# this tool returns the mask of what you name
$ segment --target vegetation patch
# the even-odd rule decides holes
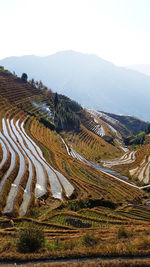
[[[24,252],[28,253],[37,251],[38,250],[43,247],[45,243],[45,239],[43,230],[38,227],[34,225],[34,228],[33,226],[23,229],[20,230],[18,234],[18,236],[17,247],[20,252]]]
[[[119,227],[117,231],[117,237],[120,238],[128,238],[130,234],[131,236],[131,233],[130,233],[122,226],[123,227]]]
[[[95,238],[94,233],[90,234],[88,232],[84,234],[81,238],[81,244],[88,247],[96,245],[98,243],[98,239]]]

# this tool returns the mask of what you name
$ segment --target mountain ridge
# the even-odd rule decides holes
[[[148,76],[150,76],[150,64],[133,64],[135,65],[131,65],[127,66],[127,68],[133,70],[138,71],[138,72]]]

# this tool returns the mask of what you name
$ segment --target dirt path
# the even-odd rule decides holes
[[[126,266],[150,266],[150,257],[148,256],[135,257],[131,256],[125,257],[119,256],[121,257],[95,257],[97,258],[92,257],[88,258],[70,259],[43,260],[32,261],[18,262],[0,262],[0,266],[9,267],[18,266],[23,267],[21,266],[47,267],[51,266],[58,267],[64,267],[68,266],[79,267],[90,267],[95,266],[97,267],[102,266],[112,267],[112,266],[116,267],[117,266],[121,267]]]

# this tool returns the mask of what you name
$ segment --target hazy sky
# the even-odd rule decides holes
[[[141,63],[150,63],[150,0],[0,0],[0,58],[11,56],[27,55],[31,54],[42,55],[48,55],[63,50],[74,50],[82,52],[95,54],[118,65],[125,65]]]

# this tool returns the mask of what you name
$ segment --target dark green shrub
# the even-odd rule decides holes
[[[40,214],[40,213],[39,209],[35,208],[32,207],[30,210],[30,215],[29,213],[30,217],[35,218],[37,218]]]
[[[98,242],[99,241],[95,238],[94,234],[89,234],[88,232],[84,234],[81,238],[81,244],[85,246],[93,246],[97,244]]]
[[[45,243],[45,239],[43,230],[34,225],[34,227],[28,227],[19,231],[18,236],[17,247],[20,252],[34,252],[43,247]]]
[[[50,250],[52,251],[61,250],[61,245],[62,245],[59,239],[60,238],[57,238],[53,241],[55,242],[48,243],[50,242],[46,242],[45,246]]]
[[[127,238],[129,235],[128,231],[123,227],[120,227],[117,232],[118,239],[119,238]]]

